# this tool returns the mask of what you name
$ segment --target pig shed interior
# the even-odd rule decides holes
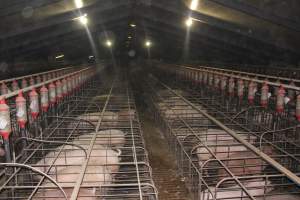
[[[0,200],[212,200],[300,200],[300,0],[294,0],[58,0],[0,0]]]

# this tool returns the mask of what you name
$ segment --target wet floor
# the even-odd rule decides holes
[[[180,176],[177,175],[175,159],[172,155],[168,148],[167,143],[161,132],[155,125],[153,121],[146,115],[141,113],[140,116],[143,129],[146,146],[147,150],[149,154],[150,164],[152,168],[153,172],[153,177],[154,181],[159,193],[159,200],[190,200],[187,190]]]

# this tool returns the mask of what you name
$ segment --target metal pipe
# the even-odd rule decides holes
[[[64,119],[70,119],[75,121],[86,122],[90,124],[91,126],[95,128],[96,131],[96,127],[91,121],[84,119],[79,119],[71,117],[67,117],[53,116],[48,116],[48,118]]]
[[[132,117],[130,117],[130,128],[132,141],[132,145],[134,161],[136,169],[136,172],[139,189],[139,194],[140,200],[142,200],[143,199],[141,186],[140,184],[141,182],[139,172],[139,168],[137,162],[137,155],[135,145],[135,140],[133,134],[133,130]],[[127,95],[127,100],[128,106],[129,104],[128,111],[132,110],[131,109],[130,106],[128,90],[128,87],[126,91]]]
[[[201,68],[220,71],[231,73],[235,73],[247,75],[251,76],[255,76],[263,78],[267,78],[279,80],[286,81],[293,81],[299,83],[300,83],[300,80],[288,78],[283,77],[275,76],[260,74],[245,72],[241,71],[233,70],[218,68],[204,66],[200,66]]]
[[[67,145],[74,146],[82,150],[83,151],[84,151],[86,159],[87,157],[87,153],[85,149],[81,146],[80,145],[68,142],[61,142],[57,141],[43,140],[37,139],[25,137],[20,137],[22,138],[18,138],[15,142],[17,144],[20,140],[23,141],[31,141],[39,143],[57,144]]]
[[[250,81],[252,81],[258,83],[265,83],[272,86],[276,86],[278,87],[282,86],[286,89],[290,89],[298,91],[300,91],[300,87],[293,86],[285,84],[277,83],[264,80],[261,80],[253,78],[249,78],[237,75],[230,74],[218,72],[213,71],[209,71],[209,73],[218,74],[216,75],[221,75],[234,78]],[[184,68],[190,70],[205,72],[207,72],[207,70],[194,68],[192,67],[180,66],[180,68]]]
[[[19,92],[23,92],[24,93],[28,91],[31,91],[32,89],[40,87],[46,84],[48,84],[55,81],[65,78],[69,76],[83,72],[92,69],[90,68],[84,68],[84,69],[71,73],[61,76],[57,78],[52,79],[41,83],[37,84],[24,88],[14,91],[8,94],[2,95],[1,94],[0,99],[3,98],[3,99],[7,99],[11,97],[13,97],[17,95],[18,95]]]
[[[92,150],[92,148],[95,142],[97,135],[97,131],[98,133],[104,114],[104,113],[107,107],[110,97],[110,96],[112,93],[113,87],[114,89],[115,80],[114,80],[111,86],[109,94],[107,97],[105,104],[102,110],[101,114],[97,123],[96,130],[92,137],[88,150],[88,156],[86,160],[84,162],[81,169],[80,173],[73,190],[70,200],[75,200],[77,199],[80,188],[81,185],[84,178],[84,177],[88,164]]]
[[[0,163],[0,166],[9,167],[14,167],[25,168],[37,173],[44,177],[48,178],[52,183],[56,185],[63,194],[65,199],[67,199],[67,196],[63,189],[55,180],[45,173],[40,171],[35,168],[28,165],[17,163]],[[2,187],[1,187],[0,190],[4,188]]]
[[[39,73],[37,73],[29,75],[22,76],[8,79],[0,80],[0,84],[3,83],[12,82],[10,81],[19,80],[25,78],[27,78],[37,76],[46,74],[55,72],[62,71],[64,70],[74,68],[72,67],[68,67],[64,68],[53,70],[48,71]]]

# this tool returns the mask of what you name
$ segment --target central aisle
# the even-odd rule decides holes
[[[176,165],[174,157],[168,149],[168,145],[165,139],[159,129],[155,128],[155,124],[153,122],[148,116],[143,113],[140,113],[140,117],[142,125],[143,132],[147,150],[149,154],[150,164],[152,168],[153,172],[153,177],[154,181],[159,193],[159,200],[191,200],[188,196],[188,191],[185,186],[184,182],[181,179],[176,170]]]

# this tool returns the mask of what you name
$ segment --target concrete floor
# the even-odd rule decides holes
[[[185,186],[180,176],[177,175],[176,167],[175,158],[168,149],[168,145],[166,140],[160,130],[155,126],[154,122],[150,119],[148,114],[142,113],[141,112],[140,117],[144,134],[144,138],[146,143],[146,147],[149,154],[150,164],[153,170],[153,177],[154,181],[159,193],[159,200],[191,200],[188,196],[188,191]]]

